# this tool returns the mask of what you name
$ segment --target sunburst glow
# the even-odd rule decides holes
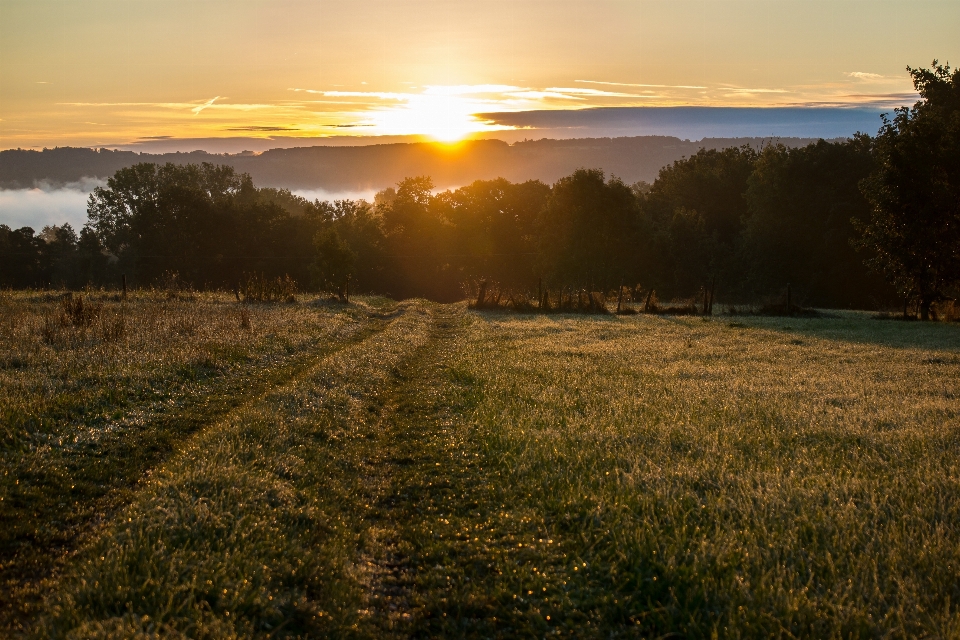
[[[477,118],[474,114],[483,110],[483,105],[474,100],[468,99],[461,96],[426,93],[410,96],[405,105],[384,108],[366,115],[375,132],[394,135],[422,135],[444,142],[452,142],[460,140],[473,133],[503,129],[504,127],[489,124]]]

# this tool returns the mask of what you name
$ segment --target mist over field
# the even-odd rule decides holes
[[[88,196],[97,187],[104,183],[98,180],[87,179],[82,181],[60,186],[44,184],[28,189],[0,189],[0,223],[14,229],[25,227],[31,227],[38,231],[48,225],[61,225],[67,222],[76,229],[81,228],[87,219],[86,209]]]
[[[105,185],[105,180],[87,179],[82,181],[54,187],[46,183],[31,189],[0,189],[0,224],[13,228],[30,227],[37,231],[48,225],[62,225],[67,222],[77,231],[87,222],[87,201],[94,188]],[[372,201],[376,190],[346,191],[330,191],[322,189],[299,189],[292,192],[310,201],[363,200]]]

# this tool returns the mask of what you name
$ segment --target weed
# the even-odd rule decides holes
[[[254,273],[246,276],[239,290],[244,302],[279,302],[292,303],[296,302],[297,286],[295,281],[288,275],[271,279],[261,274]]]

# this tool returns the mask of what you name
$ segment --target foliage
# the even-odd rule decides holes
[[[168,270],[175,270],[192,286],[234,287],[244,271],[256,271],[275,276],[291,273],[303,279],[310,240],[304,240],[304,231],[317,224],[316,216],[304,215],[294,216],[277,202],[293,203],[303,209],[311,209],[308,202],[272,190],[261,196],[248,175],[238,174],[230,167],[209,165],[138,164],[121,170],[91,194],[88,206],[89,224],[107,250],[119,260],[117,268],[141,286],[152,283]]]
[[[810,305],[850,308],[875,308],[883,302],[884,283],[868,273],[850,242],[855,235],[853,220],[866,218],[870,207],[859,191],[858,183],[873,170],[872,141],[868,136],[859,135],[846,142],[828,143],[823,141],[801,148],[790,149],[780,145],[767,146],[761,153],[749,178],[745,197],[748,210],[744,219],[742,259],[746,269],[745,277],[754,291],[778,292],[791,283],[794,294]]]
[[[615,177],[606,182],[603,172],[598,170],[578,170],[573,175],[562,179],[554,186],[538,220],[538,243],[540,266],[548,282],[555,284],[570,284],[595,290],[608,290],[618,286],[628,274],[637,273],[632,264],[636,249],[638,212],[637,201],[630,188]]]
[[[932,69],[908,69],[921,99],[912,108],[904,107],[896,110],[893,120],[885,119],[876,141],[876,170],[863,183],[863,191],[871,205],[870,215],[861,225],[860,246],[871,253],[870,263],[909,297],[918,299],[922,319],[928,319],[930,306],[960,283],[960,69],[953,70],[934,61]]]
[[[719,277],[729,290],[743,278],[736,259],[747,209],[744,197],[748,181],[757,160],[757,152],[749,146],[719,150],[702,150],[688,159],[680,160],[664,168],[642,199],[643,225],[648,237],[640,245],[644,254],[642,271],[646,281],[659,290],[676,295],[691,295],[715,277]]]
[[[331,227],[318,232],[314,239],[314,244],[317,253],[316,264],[316,273],[321,289],[335,292],[342,302],[347,300],[348,289],[357,255],[340,236],[336,228]]]

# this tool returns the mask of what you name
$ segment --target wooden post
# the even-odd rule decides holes
[[[648,313],[650,310],[650,303],[652,296],[654,293],[654,289],[651,288],[651,289],[648,293],[644,306],[644,313]]]
[[[792,316],[791,292],[791,288],[789,282],[786,289],[786,307],[788,316]]]
[[[702,315],[707,315],[708,307],[708,290],[704,285],[703,290]]]
[[[619,314],[621,313],[621,308],[623,297],[623,283],[621,280],[618,293],[618,299],[616,313]]]
[[[480,282],[478,296],[475,307],[482,308],[484,304],[485,293],[486,293],[487,282],[484,280]]]
[[[123,273],[121,277],[122,281],[122,299],[125,300],[127,299],[127,292],[126,277]]]
[[[709,304],[707,316],[708,315],[712,316],[712,312],[716,283],[716,276],[714,276],[712,280],[710,292]]]
[[[538,306],[540,310],[543,310],[544,305],[543,302],[543,297],[542,278],[538,278]]]

